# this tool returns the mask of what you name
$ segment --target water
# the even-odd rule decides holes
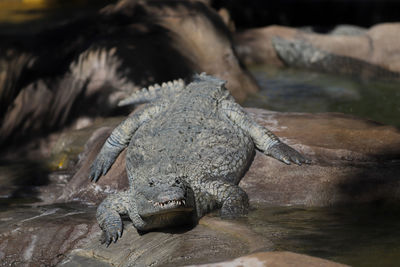
[[[256,107],[279,111],[306,112],[341,112],[346,114],[350,114],[382,123],[400,127],[400,83],[394,82],[384,82],[356,80],[345,77],[291,69],[281,69],[265,66],[260,66],[251,68],[251,71],[260,85],[262,90],[258,93],[249,97],[244,105],[250,107]]]
[[[271,239],[275,246],[275,250],[290,251],[315,256],[354,266],[370,267],[374,266],[400,266],[400,207],[376,206],[331,207],[318,208],[257,206],[255,210],[249,214],[248,222],[254,231]],[[266,66],[251,67],[251,71],[261,87],[261,91],[247,99],[244,105],[250,107],[256,107],[285,112],[340,112],[353,115],[383,123],[400,127],[400,84],[395,82],[362,81],[340,76],[290,69],[282,69]]]
[[[271,239],[275,246],[275,250],[290,251],[315,256],[354,266],[366,267],[373,266],[397,266],[400,261],[400,227],[400,207],[374,206],[369,205],[363,206],[356,206],[316,208],[294,207],[281,207],[257,206],[255,210],[249,214],[248,223],[254,231]]]

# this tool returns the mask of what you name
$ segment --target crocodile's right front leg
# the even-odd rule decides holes
[[[141,218],[138,214],[136,210],[136,204],[132,202],[132,198],[129,197],[131,191],[122,192],[110,195],[98,206],[96,216],[98,222],[100,226],[103,231],[104,237],[103,242],[108,247],[113,240],[114,244],[122,235],[123,227],[122,221],[120,215],[128,214],[133,223],[136,228],[145,228],[146,224]]]
[[[140,125],[149,120],[162,109],[158,106],[150,106],[137,113],[123,121],[120,125],[116,127],[106,141],[91,167],[89,178],[95,182],[98,180],[101,175],[105,175],[113,164],[120,153],[129,143],[133,135]]]

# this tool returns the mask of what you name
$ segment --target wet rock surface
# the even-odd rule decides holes
[[[3,266],[53,266],[63,259],[68,252],[75,247],[79,247],[86,243],[91,239],[99,236],[100,230],[95,221],[95,209],[84,206],[76,205],[54,205],[52,206],[41,206],[37,207],[25,206],[6,206],[6,209],[2,208],[0,212],[0,261]]]
[[[95,217],[95,207],[84,206],[77,204],[59,204],[61,205],[37,206],[17,206],[0,211],[0,260],[3,266],[53,266],[59,263],[60,266],[178,266],[227,260],[235,257],[260,250],[272,250],[272,244],[268,239],[261,237],[242,224],[211,217],[204,217],[197,226],[184,229],[167,229],[161,233],[156,231],[140,235],[132,226],[129,220],[124,221],[124,230],[123,237],[116,243],[107,248],[100,243],[101,231],[97,224]]]

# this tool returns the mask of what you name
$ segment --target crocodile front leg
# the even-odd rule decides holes
[[[200,179],[196,179],[192,187],[196,196],[196,204],[197,214],[199,218],[204,214],[213,209],[214,208],[209,206],[212,201],[216,202],[216,206],[221,207],[220,214],[221,218],[235,218],[247,214],[249,206],[249,201],[246,192],[238,186],[226,182],[221,179],[202,178]]]
[[[100,226],[103,231],[103,242],[108,247],[111,242],[116,242],[118,238],[122,237],[123,228],[123,224],[120,215],[128,214],[133,223],[135,227],[141,229],[146,227],[145,222],[141,219],[136,210],[136,205],[132,201],[130,197],[130,191],[122,192],[110,195],[98,206],[96,216],[98,222]]]
[[[230,120],[244,131],[248,133],[252,138],[254,143],[257,148],[266,154],[287,164],[295,163],[299,165],[303,163],[309,164],[310,160],[291,147],[280,141],[279,138],[267,129],[258,124],[250,118],[248,114],[236,103],[228,99],[220,102],[219,107],[221,114]]]
[[[145,122],[152,119],[154,115],[161,111],[161,107],[157,106],[151,106],[143,110],[134,114],[133,116],[129,117],[113,130],[111,134],[106,141],[91,167],[89,178],[95,182],[98,180],[101,175],[105,175],[113,164],[120,153],[129,143],[133,135],[138,128]]]

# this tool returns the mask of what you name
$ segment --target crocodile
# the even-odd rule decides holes
[[[279,58],[288,66],[298,68],[306,68],[314,71],[347,75],[351,77],[386,81],[399,80],[400,76],[399,72],[392,71],[382,67],[357,58],[335,54],[321,49],[314,46],[305,40],[300,39],[291,40],[287,40],[280,37],[274,37],[271,41],[274,48]]]
[[[107,246],[121,238],[123,227],[120,215],[128,215],[134,226],[139,232],[185,224],[196,223],[201,216],[219,207],[222,218],[233,218],[247,214],[249,205],[248,196],[237,184],[247,170],[254,156],[256,148],[266,154],[287,164],[294,163],[300,165],[311,161],[297,151],[284,143],[270,131],[254,122],[250,117],[234,99],[225,87],[226,81],[203,73],[194,76],[191,82],[187,85],[181,80],[156,85],[137,91],[122,101],[118,105],[129,105],[148,102],[145,107],[128,118],[113,130],[91,166],[89,178],[96,183],[101,175],[105,175],[122,150],[127,147],[126,160],[126,169],[129,181],[129,187],[127,191],[110,194],[98,207],[96,216],[99,224],[103,231],[103,241]]]

